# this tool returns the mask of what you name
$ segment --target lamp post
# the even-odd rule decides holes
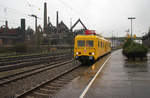
[[[131,39],[132,37],[132,20],[135,19],[137,18],[133,17],[128,17],[130,18],[127,18],[131,20]]]
[[[30,15],[28,15],[35,18],[35,32],[37,32],[37,18],[40,18],[36,16],[37,15],[32,14]]]
[[[37,35],[36,40],[37,48],[39,45],[39,33],[37,33],[37,18],[40,18],[36,16],[37,15],[32,14],[30,15],[28,15],[35,18],[35,31],[36,35]]]

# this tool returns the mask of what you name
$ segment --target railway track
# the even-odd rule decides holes
[[[43,82],[42,82],[34,87],[33,87],[30,89],[20,94],[16,94],[15,97],[16,98],[31,98],[29,97],[34,98],[48,98],[52,97],[55,93],[57,93],[58,90],[62,88],[65,84],[69,83],[74,77],[73,74],[70,73],[73,73],[73,69],[74,70],[80,66],[79,64],[75,64],[74,66],[74,63],[72,67],[71,65],[73,64],[70,63],[66,64],[62,66],[61,65],[59,69],[56,69],[60,71],[52,77]],[[63,70],[64,68],[65,70],[65,71]],[[62,70],[64,71],[61,71]]]
[[[53,54],[36,54],[34,55],[22,55],[18,56],[20,55],[16,56],[12,56],[4,57],[0,57],[0,62],[4,62],[9,61],[18,60],[25,59],[34,58],[47,56],[51,56]]]
[[[42,85],[38,86],[38,87],[33,89],[28,92],[25,93],[20,96],[16,97],[19,98],[55,98],[55,93],[56,95],[58,91],[59,93],[59,89],[60,91],[64,86],[70,82],[78,76],[79,76],[79,74],[83,72],[83,70],[87,69],[82,67],[84,66],[80,67],[82,66],[78,67],[77,67],[68,72],[64,73],[66,74],[61,75],[58,77],[52,80],[51,80],[48,82]]]
[[[40,85],[44,85],[42,84],[52,80],[61,75],[68,72],[68,71],[72,70],[77,67],[79,66],[73,63],[76,63],[68,58],[60,61],[60,60],[56,62],[57,61],[35,68],[31,69],[27,71],[22,72],[9,76],[4,77],[0,79],[1,80],[0,83],[1,87],[0,85],[1,92],[0,90],[0,96],[2,96],[2,98],[7,98],[5,97],[12,98],[22,96],[22,94],[23,94],[33,89],[34,88],[38,87]],[[70,60],[67,60],[68,59]],[[2,90],[3,89],[5,90]]]
[[[61,53],[63,54],[43,54],[33,55],[29,56],[31,55],[27,56],[24,56],[12,57],[0,58],[0,66],[9,65],[10,64],[14,64],[18,63],[23,62],[34,60],[41,58],[42,59],[43,58],[52,57],[60,55],[64,55],[66,53]],[[68,54],[67,52],[66,54]]]
[[[16,63],[14,64],[13,65],[11,60],[10,62],[5,62],[9,64],[7,66],[7,64],[4,66],[0,66],[0,72],[7,71],[20,68],[31,66],[40,64],[47,63],[51,61],[54,61],[60,58],[64,58],[70,56],[71,58],[71,55],[69,54],[65,54],[65,55],[51,56],[45,57],[33,58],[21,60],[13,61],[14,62]]]
[[[6,84],[10,82],[17,81],[15,80],[22,79],[23,78],[31,75],[34,74],[44,71],[52,67],[53,67],[54,64],[58,64],[65,61],[69,59],[71,57],[60,57],[62,58],[58,58],[51,62],[46,64],[40,64],[33,66],[25,68],[24,69],[23,71],[18,71],[18,72],[3,76],[4,77],[0,77],[0,85],[2,85]]]

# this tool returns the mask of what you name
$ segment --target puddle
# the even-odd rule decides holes
[[[124,59],[124,67],[126,72],[128,73],[141,72],[148,72],[149,71],[148,60],[144,60],[142,61],[137,59],[136,61],[131,61],[130,59],[130,61],[126,59]]]

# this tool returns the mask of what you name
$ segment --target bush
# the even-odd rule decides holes
[[[124,49],[129,46],[133,43],[133,41],[130,37],[129,39],[127,39],[123,46],[123,50]]]
[[[127,58],[131,58],[135,59],[137,57],[141,58],[146,57],[147,51],[148,53],[148,48],[141,44],[135,43],[132,39],[128,39],[125,43],[123,47],[123,53]]]

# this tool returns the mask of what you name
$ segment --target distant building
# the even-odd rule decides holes
[[[4,28],[1,27],[0,30],[0,35],[1,45],[12,45],[18,42],[23,41],[24,41],[25,35],[25,33],[24,35],[21,28],[12,29]]]
[[[72,38],[73,34],[69,31],[69,28],[65,25],[63,21],[60,21],[62,22],[58,23],[57,27],[52,25],[50,21],[45,29],[45,33],[44,31],[45,36],[43,40],[43,44],[47,44],[54,45],[70,44],[71,41],[69,41],[73,39]]]
[[[11,30],[8,26],[8,24],[7,24],[4,26],[0,27],[0,46],[10,46],[18,42],[23,42],[25,39],[25,19],[21,19],[21,29],[20,27],[16,28],[11,28]]]

